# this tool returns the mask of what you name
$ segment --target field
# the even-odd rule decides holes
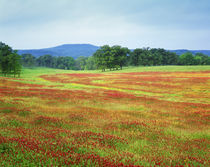
[[[167,66],[165,67],[148,67],[128,68],[123,70],[110,72],[90,71],[79,72],[42,68],[24,69],[21,78],[0,77],[0,166],[113,166],[198,166],[210,166],[210,66],[184,66],[180,67],[176,66]]]

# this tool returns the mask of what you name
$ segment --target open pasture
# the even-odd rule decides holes
[[[10,78],[0,77],[0,166],[210,166],[210,78],[210,66],[202,67],[142,67],[114,72],[81,72],[47,69],[25,69],[22,78]]]

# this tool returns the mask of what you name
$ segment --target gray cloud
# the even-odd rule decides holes
[[[0,0],[0,40],[11,45],[15,48],[41,48],[66,43],[90,43],[98,45],[108,44],[112,45],[117,44],[127,46],[131,48],[147,46],[154,47],[162,47],[172,49],[180,48],[195,49],[210,49],[210,28],[210,19],[209,15],[210,7],[210,2],[206,0],[156,0],[79,0]]]

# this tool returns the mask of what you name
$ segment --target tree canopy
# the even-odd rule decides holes
[[[9,46],[1,42],[0,43],[0,68],[1,72],[4,76],[12,74],[13,74],[15,78],[16,75],[20,76],[21,68],[21,56],[17,54],[17,51],[11,50],[13,49]]]
[[[57,57],[50,55],[44,55],[37,58],[30,54],[24,54],[21,56],[9,46],[1,42],[0,43],[0,70],[3,75],[7,75],[14,74],[14,76],[19,75],[21,70],[21,64],[25,67],[29,67],[40,66],[45,67],[62,69],[71,70],[91,70],[100,69],[104,72],[106,69],[115,70],[121,69],[125,66],[148,66],[171,65],[210,65],[210,57],[202,53],[198,53],[194,55],[190,52],[187,52],[179,56],[175,53],[166,50],[161,48],[137,48],[133,50],[129,50],[127,47],[123,47],[118,45],[111,46],[107,45],[101,46],[93,55],[89,57],[81,56],[76,59],[69,56],[64,57],[64,56]]]
[[[95,60],[96,66],[98,69],[102,69],[102,71],[106,71],[104,70],[108,68],[109,70],[121,68],[126,64],[128,54],[130,53],[129,49],[124,47],[118,46],[118,45],[110,47],[109,45],[105,45],[103,46],[95,52],[93,56]]]
[[[176,65],[178,60],[178,55],[177,55],[174,53],[167,51],[163,49],[159,49],[153,48],[154,49],[146,48],[137,48],[131,53],[130,60],[130,64],[136,66],[140,66],[140,65],[144,66],[148,66],[165,65]]]
[[[33,55],[29,54],[22,54],[22,65],[25,67],[34,67],[36,64],[36,59]]]

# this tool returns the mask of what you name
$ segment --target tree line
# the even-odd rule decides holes
[[[49,55],[44,55],[37,58],[34,56],[30,54],[22,54],[22,65],[25,67],[34,67],[36,66],[41,67],[45,67],[61,69],[70,70],[92,70],[96,69],[95,62],[93,56],[87,57],[81,56],[76,59],[73,58],[68,56],[69,57],[62,57],[64,56],[58,57],[57,57]]]
[[[129,50],[128,48],[117,45],[113,46],[105,45],[99,48],[92,56],[88,57],[81,56],[76,59],[68,56],[64,57],[57,57],[50,55],[44,55],[37,58],[30,54],[17,55],[17,51],[12,50],[12,48],[4,43],[0,42],[0,70],[3,75],[7,75],[14,74],[13,76],[20,75],[21,70],[21,66],[28,67],[35,67],[35,66],[61,69],[72,70],[90,70],[101,69],[103,72],[107,69],[112,70],[116,70],[121,69],[125,66],[149,66],[172,65],[210,65],[210,57],[202,53],[198,53],[194,55],[190,52],[187,52],[179,56],[175,53],[159,48],[137,48],[133,50]]]
[[[113,46],[111,47],[107,45],[104,45],[94,53],[93,57],[95,61],[96,68],[98,69],[102,69],[102,71],[105,71],[105,69],[110,69],[110,70],[119,68],[119,66],[121,70],[123,66],[150,66],[171,65],[210,65],[210,57],[207,55],[200,53],[198,53],[194,55],[190,52],[187,52],[181,55],[180,56],[175,53],[166,50],[161,48],[136,48],[136,49],[132,51],[127,48],[126,48],[119,46]]]
[[[207,55],[200,53],[198,53],[194,55],[190,52],[187,52],[181,55],[180,56],[175,53],[161,49],[151,48],[153,49],[147,48],[141,48],[143,49],[137,48],[131,54],[129,58],[130,64],[130,65],[139,66],[147,66],[166,65],[210,65],[210,57]]]
[[[72,57],[56,57],[49,55],[44,55],[36,58],[30,54],[22,54],[22,62],[23,66],[29,67],[36,66],[40,66],[54,68],[72,70],[90,70],[101,69],[103,72],[107,69],[111,70],[115,70],[122,69],[123,66],[149,66],[172,65],[210,65],[210,56],[200,53],[194,55],[190,52],[187,52],[179,56],[175,53],[159,48],[138,48],[132,51],[125,47],[118,46],[118,45],[114,46],[104,45],[97,50],[92,56],[88,57],[81,56],[74,60]]]

